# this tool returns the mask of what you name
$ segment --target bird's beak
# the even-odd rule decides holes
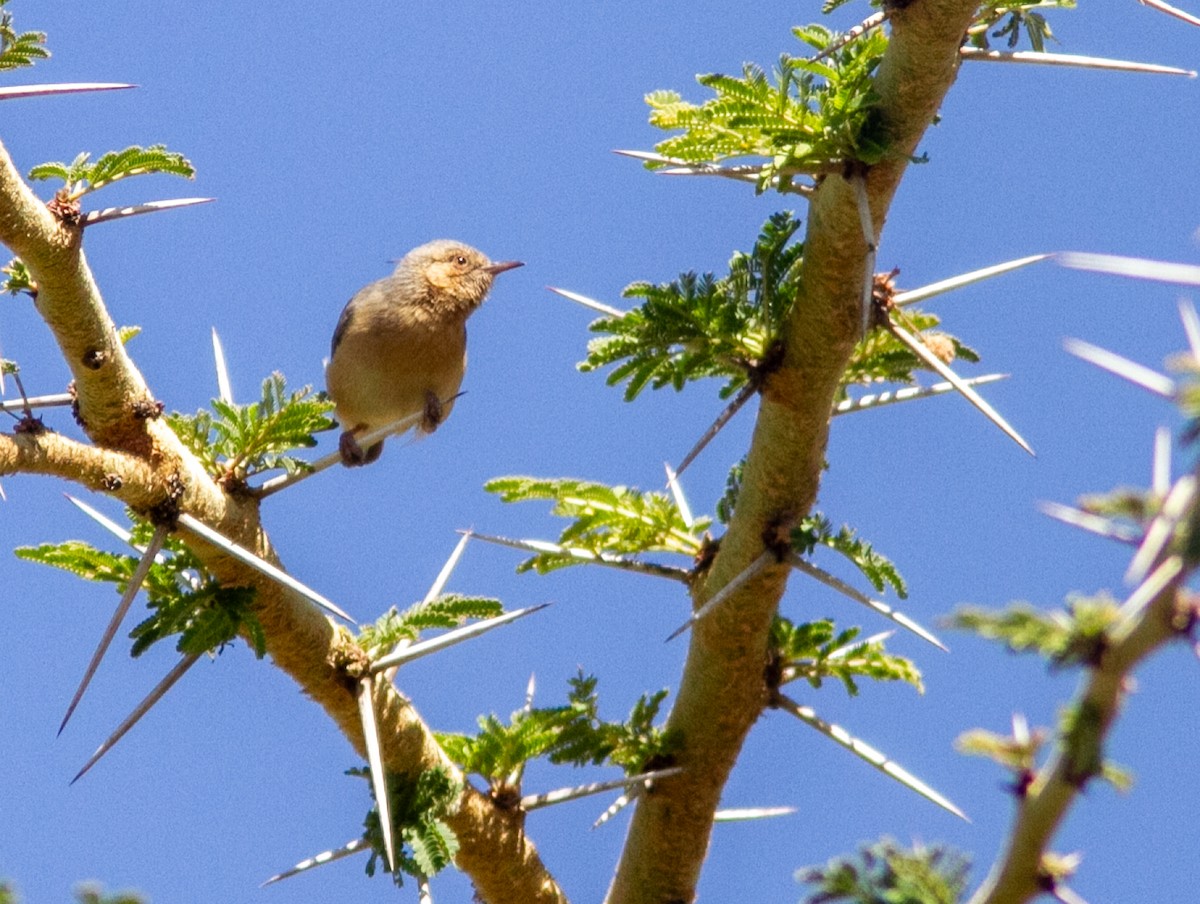
[[[504,261],[492,263],[482,269],[487,272],[493,275],[493,276],[503,272],[523,266],[525,262],[517,261]]]

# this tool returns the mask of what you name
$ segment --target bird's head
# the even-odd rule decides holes
[[[482,252],[460,242],[449,240],[435,240],[412,250],[399,261],[395,274],[398,278],[414,282],[420,287],[421,293],[436,305],[460,308],[468,312],[480,305],[488,293],[497,274],[524,265],[518,261],[491,262]]]

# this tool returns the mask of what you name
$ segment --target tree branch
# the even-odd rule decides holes
[[[852,185],[839,175],[822,180],[811,201],[799,293],[784,333],[786,348],[782,366],[767,379],[735,514],[706,580],[698,583],[692,604],[698,608],[758,557],[771,539],[809,511],[817,495],[835,392],[863,325],[862,290],[868,250]],[[782,564],[763,571],[696,627],[668,729],[680,731],[684,740],[678,761],[684,773],[664,780],[638,806],[608,898],[609,904],[692,900],[721,792],[746,735],[769,699],[764,677],[769,626],[785,588],[789,569]],[[919,0],[893,12],[891,41],[876,78],[877,110],[894,155],[863,174],[877,234],[909,159],[957,74],[958,50],[978,5],[974,0]]]

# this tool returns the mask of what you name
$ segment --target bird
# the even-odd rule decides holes
[[[440,239],[423,244],[404,255],[391,275],[364,287],[353,296],[342,312],[333,333],[330,358],[325,371],[327,392],[343,430],[338,443],[343,464],[352,468],[377,461],[384,445],[381,439],[363,449],[358,438],[408,417],[420,414],[419,431],[430,434],[448,417],[464,376],[466,364],[466,321],[485,299],[497,274],[522,266],[522,261],[493,262],[479,250],[458,241]]]

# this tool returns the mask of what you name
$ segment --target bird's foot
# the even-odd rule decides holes
[[[427,390],[425,400],[425,406],[420,425],[421,432],[428,434],[435,431],[445,417],[444,407],[438,396],[432,390]]]
[[[339,450],[344,466],[353,467],[365,465],[371,460],[368,456],[368,451],[364,451],[358,442],[353,431],[347,430],[341,434],[339,441]]]

